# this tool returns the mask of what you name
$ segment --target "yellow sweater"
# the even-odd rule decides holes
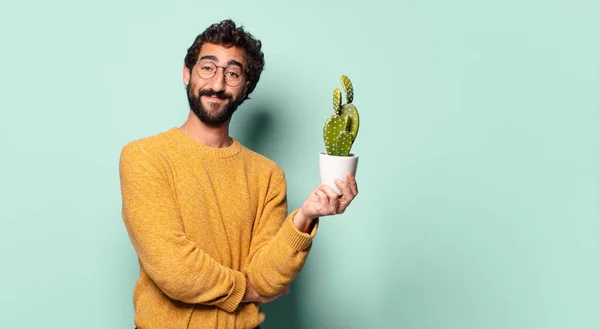
[[[128,233],[139,259],[140,275],[134,290],[135,325],[140,329],[227,328],[254,328],[264,321],[265,316],[257,304],[240,302],[246,290],[246,277],[259,294],[266,296],[273,295],[288,286],[304,265],[318,226],[309,234],[298,231],[292,221],[295,211],[287,217],[286,184],[283,171],[272,161],[244,147],[236,139],[228,148],[211,148],[198,143],[175,127],[166,132],[129,143],[121,150],[120,173],[123,204],[122,215]]]

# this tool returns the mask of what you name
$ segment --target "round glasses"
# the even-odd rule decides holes
[[[243,81],[244,77],[242,69],[236,65],[231,65],[227,67],[217,66],[214,62],[210,61],[198,61],[196,65],[196,72],[200,78],[205,79],[210,79],[216,75],[218,68],[223,68],[223,72],[226,84],[232,87],[236,87]]]

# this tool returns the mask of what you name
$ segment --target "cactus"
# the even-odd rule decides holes
[[[343,75],[340,77],[346,98],[346,104],[342,105],[341,96],[341,92],[339,88],[335,89],[333,95],[333,114],[329,117],[325,123],[323,130],[324,141],[328,155],[345,156],[349,154],[354,141],[358,133],[359,127],[359,115],[357,109],[352,103],[354,96],[354,92],[352,84],[350,80],[347,76]]]

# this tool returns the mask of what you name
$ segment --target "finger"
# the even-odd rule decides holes
[[[314,192],[320,200],[321,199],[327,199],[329,198],[326,192],[323,190],[319,188],[314,191]]]
[[[315,193],[319,199],[320,208],[322,215],[327,215],[331,214],[331,210],[329,208],[329,199],[328,195],[324,191],[319,188],[315,191]]]
[[[268,297],[266,297],[263,303],[269,303],[282,296],[288,295],[290,291],[290,287],[288,286],[281,291],[275,295]]]
[[[339,206],[339,202],[340,196],[335,192],[331,186],[324,184],[319,186],[320,190],[326,193],[328,202],[327,205],[328,214],[332,215],[337,213]]]
[[[323,185],[319,185],[318,189],[326,193],[328,197],[329,198],[333,200],[334,199],[339,199],[340,197],[338,193],[330,186],[326,184],[321,184]]]
[[[260,304],[265,304],[269,303],[273,301],[281,295],[278,295],[280,294],[268,297],[263,297],[263,298],[260,302]]]
[[[266,304],[271,302],[283,295],[283,292],[280,292],[276,294],[271,296],[261,296],[261,300],[259,302],[262,304]]]
[[[355,196],[358,194],[358,190],[357,183],[355,177],[351,173],[347,173],[347,176],[346,176],[348,184],[353,195]]]
[[[319,196],[317,192],[318,192],[319,188],[318,187],[316,188],[311,192],[312,196],[317,196],[317,197]]]
[[[351,189],[349,185],[345,182],[341,180],[337,179],[336,180],[335,182],[342,192],[342,197],[340,198],[344,200],[343,201],[347,202],[351,201],[354,197],[354,194]]]

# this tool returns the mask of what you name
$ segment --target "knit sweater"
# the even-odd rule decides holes
[[[289,285],[304,265],[317,229],[317,224],[310,234],[300,232],[291,221],[297,210],[287,216],[286,185],[283,171],[272,161],[246,148],[233,138],[231,146],[224,148],[213,148],[200,144],[175,127],[168,131],[129,143],[121,150],[120,169],[122,197],[122,216],[131,241],[138,255],[140,274],[134,289],[135,325],[140,329],[231,328],[254,328],[264,321],[265,316],[257,303],[240,303],[246,289],[246,278],[260,295],[267,296],[275,295]]]

